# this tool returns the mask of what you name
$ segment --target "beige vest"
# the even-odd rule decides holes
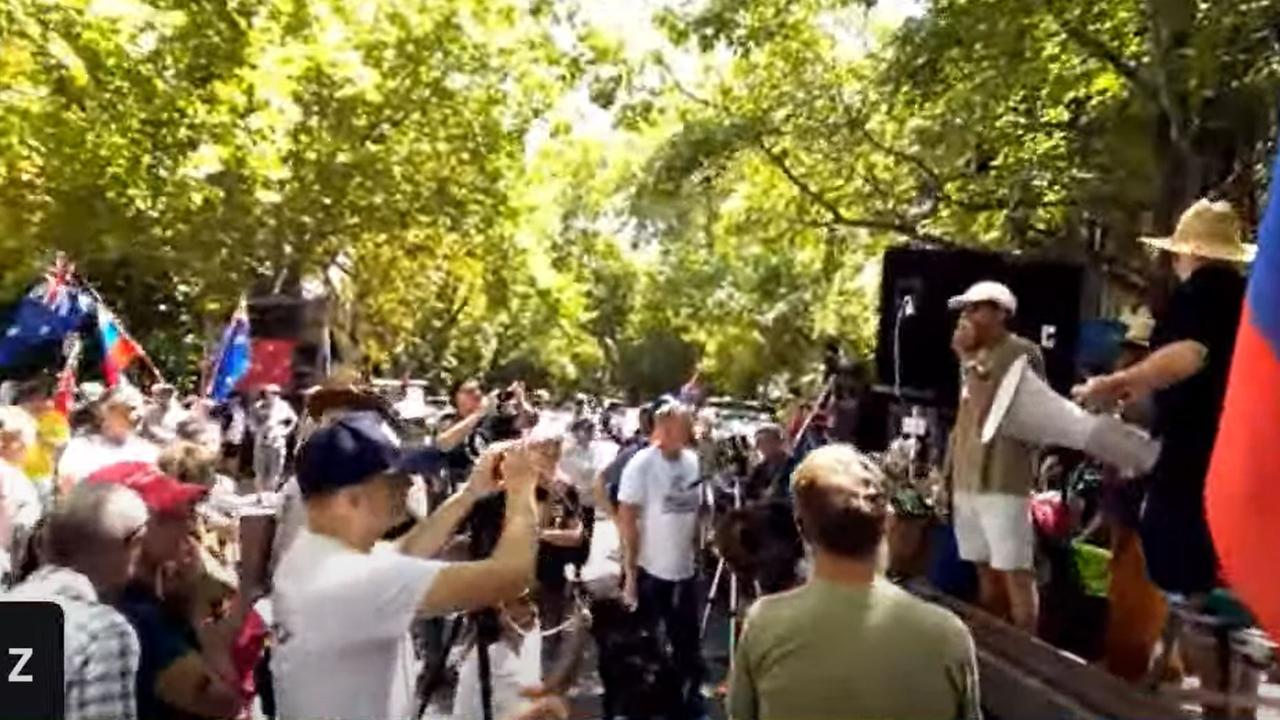
[[[956,492],[1027,495],[1035,485],[1036,470],[1035,448],[1012,439],[997,437],[989,444],[982,444],[980,434],[995,393],[1010,366],[1019,357],[1028,356],[1030,367],[1038,374],[1044,376],[1044,359],[1037,346],[1016,335],[1010,334],[997,345],[979,352],[977,357],[962,364],[961,396],[955,425],[950,439],[947,466]]]

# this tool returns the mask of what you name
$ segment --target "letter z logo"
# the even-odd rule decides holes
[[[23,673],[34,653],[34,649],[30,648],[8,648],[9,656],[15,656],[18,658],[15,662],[8,676],[8,682],[13,683],[30,683],[34,681],[33,675]]]
[[[4,720],[63,720],[65,713],[64,616],[61,606],[52,602],[26,601],[8,601],[0,601],[0,713]]]

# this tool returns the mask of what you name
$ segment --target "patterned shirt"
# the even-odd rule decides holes
[[[11,591],[0,596],[0,600],[49,601],[57,603],[64,611],[65,720],[136,720],[135,680],[140,656],[139,644],[132,626],[117,610],[98,601],[97,593],[87,577],[71,569],[58,566],[45,566]]]

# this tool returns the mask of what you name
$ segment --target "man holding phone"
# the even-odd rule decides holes
[[[403,455],[375,415],[353,413],[316,432],[298,454],[298,481],[307,510],[307,525],[279,563],[274,584],[276,648],[273,667],[280,717],[361,720],[366,718],[407,719],[414,715],[414,660],[409,630],[414,618],[489,607],[519,597],[532,582],[536,557],[537,523],[535,492],[539,477],[552,473],[556,459],[554,449],[537,442],[496,446],[482,456],[463,488],[394,544],[379,540],[404,517],[414,455]],[[492,555],[484,560],[452,563],[430,560],[454,534],[476,499],[500,485],[498,474],[507,495],[503,532]]]

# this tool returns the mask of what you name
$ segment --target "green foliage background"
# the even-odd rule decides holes
[[[59,249],[68,252],[171,377],[195,376],[200,355],[243,291],[304,283],[332,294],[338,333],[363,370],[436,379],[477,372],[597,390],[671,390],[696,368],[721,391],[757,395],[812,378],[820,346],[830,336],[864,356],[872,346],[879,254],[894,242],[1020,249],[1104,264],[1130,264],[1137,232],[1168,230],[1182,207],[1206,191],[1232,198],[1253,220],[1266,186],[1280,85],[1280,0],[931,0],[902,22],[887,22],[871,0],[650,0],[639,14],[643,27],[608,27],[606,3],[575,0],[0,0],[0,297],[15,298]]]

